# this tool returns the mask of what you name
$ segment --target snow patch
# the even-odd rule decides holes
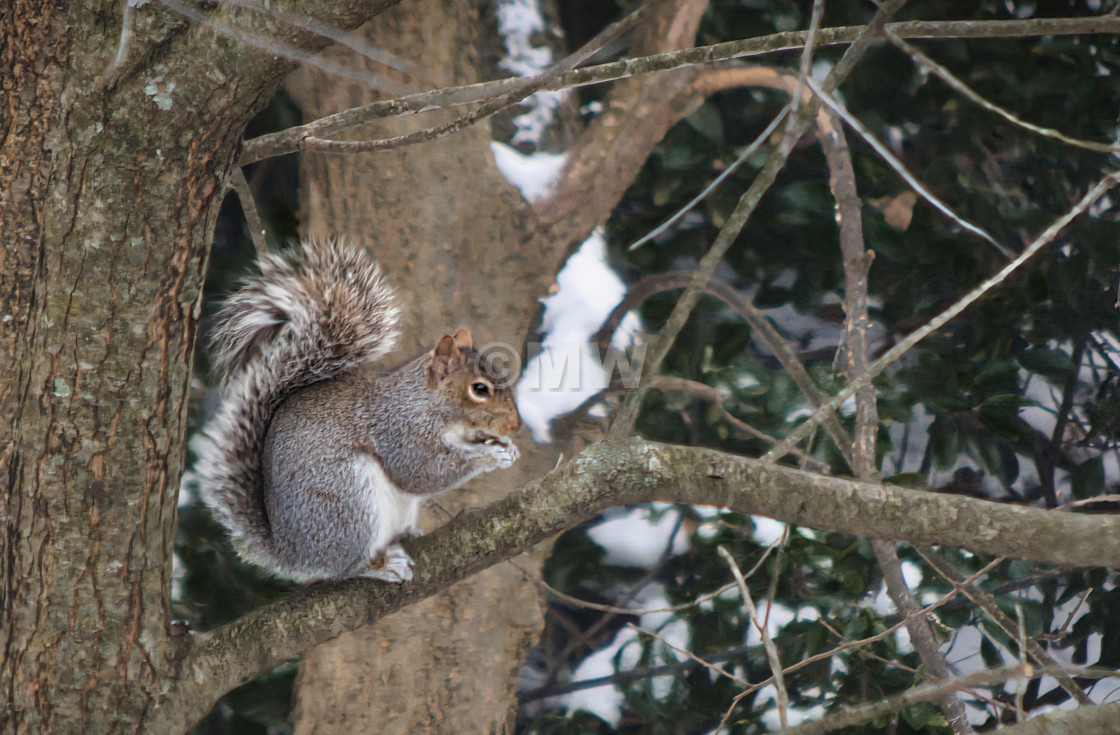
[[[541,300],[545,307],[541,330],[546,333],[539,354],[527,363],[516,389],[517,401],[524,422],[539,443],[550,441],[549,428],[552,420],[577,408],[586,400],[607,386],[610,377],[604,367],[597,348],[587,341],[625,295],[625,285],[607,263],[605,239],[601,230],[596,230],[570,259],[558,275],[556,292]],[[613,342],[621,350],[639,329],[638,318],[632,314],[624,318]]]
[[[519,190],[524,198],[530,202],[538,200],[546,195],[562,169],[567,158],[566,154],[553,154],[540,152],[529,155],[523,154],[511,146],[498,142],[491,142],[491,148],[497,168],[504,177]]]
[[[604,564],[608,565],[651,569],[666,556],[677,556],[689,550],[688,536],[680,528],[681,512],[675,509],[663,510],[657,518],[653,517],[657,509],[656,503],[653,507],[642,506],[606,513],[607,518],[588,529],[587,536],[605,551]]]
[[[518,76],[534,76],[547,70],[554,62],[552,51],[546,46],[534,45],[534,36],[543,33],[547,26],[537,0],[494,0],[498,24],[498,31],[506,50],[506,57],[501,60],[500,66]],[[511,141],[515,145],[539,145],[544,133],[555,117],[555,112],[570,96],[569,90],[536,92],[521,104],[527,108],[526,112],[516,117],[513,122],[517,129]]]

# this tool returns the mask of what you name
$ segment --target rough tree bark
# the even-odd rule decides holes
[[[117,51],[123,2],[92,0],[67,4],[14,1],[0,7],[0,308],[0,594],[0,728],[5,732],[133,732],[141,728],[176,665],[177,638],[169,610],[171,561],[192,352],[206,255],[228,171],[247,121],[273,93],[291,66],[199,29],[153,4],[137,11],[129,51],[114,75],[98,80]],[[361,20],[354,9],[339,1],[320,11],[320,21],[346,27]]]

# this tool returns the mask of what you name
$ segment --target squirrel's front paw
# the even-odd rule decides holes
[[[413,561],[403,547],[398,544],[393,544],[387,547],[369,562],[369,566],[358,575],[397,584],[409,581],[413,578],[412,567]]]
[[[496,439],[480,445],[493,460],[498,469],[510,468],[519,457],[519,451],[516,446],[507,436],[501,436]]]

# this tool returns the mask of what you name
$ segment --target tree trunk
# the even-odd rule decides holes
[[[496,170],[490,150],[490,127],[485,121],[452,136],[404,149],[348,157],[308,154],[303,157],[301,179],[304,229],[313,235],[342,234],[369,240],[406,298],[404,339],[411,350],[430,349],[437,337],[461,324],[469,325],[479,345],[496,340],[521,349],[536,318],[539,304],[569,251],[606,217],[656,142],[681,115],[682,77],[669,75],[667,81],[650,79],[617,85],[613,97],[627,113],[641,116],[628,127],[597,126],[583,142],[584,166],[572,166],[568,188],[595,201],[577,213],[545,223]],[[297,685],[296,732],[332,732],[344,726],[350,732],[406,733],[419,732],[494,733],[511,731],[516,705],[514,689],[526,651],[536,642],[543,621],[536,584],[542,553],[498,566],[375,626],[319,647],[305,657]],[[380,16],[363,30],[373,44],[416,62],[425,72],[441,76],[422,80],[428,88],[479,81],[479,50],[493,31],[480,20],[484,3],[423,1]],[[565,446],[536,446],[525,431],[519,439],[523,457],[513,470],[484,478],[466,490],[435,500],[448,513],[490,502],[552,469],[561,450],[569,457],[587,443],[587,436],[573,435]],[[309,73],[300,73],[292,91],[310,119],[377,99],[368,89]],[[704,3],[668,3],[638,36],[638,52],[691,43]],[[360,138],[395,136],[451,119],[450,114],[398,119],[366,128]],[[670,20],[682,17],[668,43]]]
[[[136,10],[133,39],[119,67],[103,75],[117,51],[123,3],[116,0],[65,4],[13,1],[0,8],[0,237],[0,408],[0,519],[0,731],[9,732],[97,733],[140,730],[173,675],[179,649],[170,611],[172,555],[189,379],[206,254],[229,168],[246,122],[272,94],[289,65],[197,28],[153,3]]]
[[[464,324],[471,329],[477,347],[497,340],[521,350],[537,308],[563,252],[526,245],[534,229],[531,209],[495,169],[490,151],[490,125],[484,121],[454,136],[397,150],[346,157],[310,154],[303,156],[301,182],[304,230],[312,235],[342,234],[369,242],[399,289],[404,305],[404,355],[431,348],[439,337]],[[294,719],[300,732],[366,732],[504,732],[515,710],[514,687],[526,651],[538,640],[542,618],[536,585],[537,562],[500,565],[375,625],[312,650],[302,661]],[[424,1],[380,16],[364,30],[375,45],[413,61],[428,75],[421,84],[429,88],[478,81],[479,47],[486,32],[474,3]],[[484,505],[551,467],[550,451],[537,452],[525,431],[517,440],[524,457],[514,469],[482,478],[468,488],[435,500],[444,511],[426,525],[428,529],[463,508]],[[376,99],[368,88],[302,72],[293,87],[308,120]],[[363,129],[363,138],[397,135],[451,118],[423,114]]]

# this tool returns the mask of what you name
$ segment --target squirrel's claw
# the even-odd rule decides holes
[[[514,443],[507,436],[501,436],[496,439],[495,443],[485,445],[494,450],[493,455],[497,461],[498,468],[503,469],[510,467],[519,457],[519,451]]]

